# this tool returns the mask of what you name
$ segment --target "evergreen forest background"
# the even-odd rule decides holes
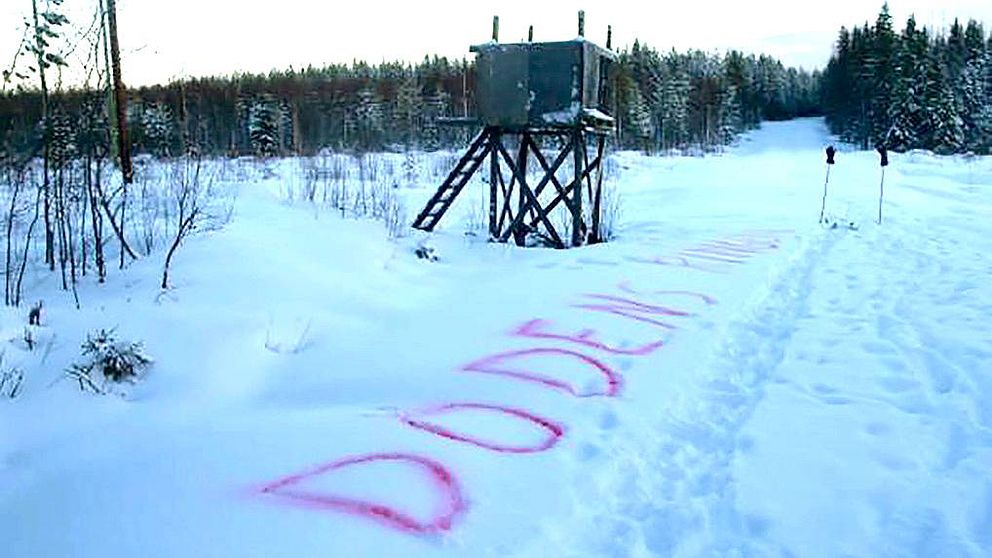
[[[617,146],[651,152],[674,150],[712,150],[731,143],[740,134],[764,121],[823,115],[834,133],[865,148],[884,144],[892,150],[928,149],[941,153],[992,151],[992,41],[979,22],[955,23],[946,32],[920,28],[912,17],[898,32],[885,5],[874,23],[840,30],[831,59],[823,72],[789,68],[773,57],[731,51],[723,55],[699,51],[661,52],[639,41],[620,52],[613,78]],[[134,152],[166,158],[192,151],[209,156],[312,154],[326,148],[359,152],[383,150],[462,148],[475,130],[440,125],[439,118],[474,116],[474,65],[469,61],[426,56],[421,63],[386,62],[376,65],[358,61],[351,64],[191,79],[129,90],[127,117]],[[33,84],[30,65],[22,74],[4,73],[8,86],[0,97],[0,157],[23,159],[37,156],[47,139],[64,158],[107,143],[109,81],[95,71],[93,80],[80,88],[56,88],[48,101],[48,121],[43,123],[43,95]]]

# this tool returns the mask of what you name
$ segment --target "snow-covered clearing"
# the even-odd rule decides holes
[[[147,257],[102,288],[85,284],[77,312],[51,281],[38,353],[19,346],[25,317],[7,310],[2,319],[8,363],[17,358],[27,374],[23,396],[0,406],[0,556],[805,556],[989,556],[992,552],[992,159],[894,155],[887,173],[884,223],[876,225],[879,172],[876,154],[842,150],[832,171],[827,214],[845,225],[828,229],[818,224],[825,169],[822,149],[829,140],[819,119],[766,125],[722,157],[652,158],[619,153],[623,218],[616,242],[564,252],[487,244],[462,234],[479,198],[469,191],[432,240],[442,259],[431,264],[413,256],[417,237],[388,242],[380,225],[281,201],[284,171],[242,186],[233,220],[221,231],[193,238],[176,258],[173,290],[159,294],[160,260]],[[144,343],[157,363],[126,397],[82,395],[70,381],[50,385],[75,358],[85,333],[102,326]],[[426,187],[405,192],[411,212],[431,194]]]

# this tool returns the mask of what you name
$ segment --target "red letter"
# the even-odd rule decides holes
[[[301,507],[323,511],[334,511],[368,518],[377,521],[395,529],[418,534],[425,534],[450,530],[455,520],[467,510],[460,485],[448,469],[437,461],[416,455],[399,453],[382,453],[349,457],[325,464],[305,472],[285,477],[256,489],[258,494],[277,497],[288,503]],[[433,484],[438,494],[437,514],[428,521],[421,521],[393,507],[379,503],[309,490],[293,488],[298,484],[309,479],[342,469],[361,466],[382,461],[404,462],[416,466],[425,472],[428,480]]]
[[[725,271],[701,265],[696,263],[690,262],[687,258],[679,256],[671,257],[655,257],[648,259],[627,256],[626,260],[640,263],[668,266],[683,267],[711,273],[726,273]]]
[[[665,307],[651,305],[632,300],[610,295],[592,294],[587,294],[586,297],[608,301],[610,304],[588,304],[574,305],[578,308],[608,313],[655,325],[667,329],[675,329],[677,327],[647,316],[657,315],[686,317],[692,314],[680,310],[676,310]]]
[[[463,371],[504,376],[528,382],[537,383],[553,389],[564,391],[578,397],[603,396],[613,397],[618,395],[622,386],[622,377],[600,361],[577,352],[558,348],[537,348],[524,350],[506,352],[492,355],[466,365],[462,369]],[[557,357],[566,357],[582,364],[604,377],[606,383],[602,390],[591,393],[583,393],[574,385],[544,373],[531,370],[507,367],[506,362],[522,358],[525,364],[529,358],[539,355],[545,355]]]
[[[696,248],[691,248],[682,251],[679,255],[686,257],[726,263],[732,263],[737,264],[744,263],[745,260],[740,257],[721,256],[710,253],[702,249]]]
[[[564,433],[564,427],[549,419],[543,418],[519,409],[494,405],[478,403],[451,403],[445,405],[401,416],[401,420],[408,425],[434,434],[441,437],[474,445],[486,449],[503,453],[534,453],[547,450],[556,445]],[[449,428],[430,422],[421,417],[426,417],[460,411],[461,410],[478,410],[497,413],[516,418],[533,424],[548,432],[545,438],[535,445],[509,445],[488,441],[477,436],[459,433]]]
[[[595,339],[596,331],[591,329],[587,329],[575,334],[555,333],[546,330],[553,323],[546,320],[536,319],[523,324],[511,332],[512,335],[523,337],[542,339],[549,339],[572,342],[609,353],[620,355],[643,356],[651,353],[664,346],[664,342],[660,340],[640,346],[629,348],[613,347]]]
[[[627,293],[636,295],[647,296],[660,295],[658,296],[676,295],[688,297],[698,298],[708,305],[715,305],[718,301],[714,298],[708,295],[691,291],[671,290],[661,290],[639,291],[631,287],[629,281],[625,281],[618,284],[618,289]]]

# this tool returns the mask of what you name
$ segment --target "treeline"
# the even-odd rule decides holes
[[[823,80],[824,106],[828,123],[834,133],[865,148],[883,145],[893,150],[928,149],[939,153],[992,152],[992,37],[987,38],[983,26],[974,20],[962,25],[956,20],[947,33],[934,33],[918,26],[914,18],[910,16],[901,34],[896,32],[886,4],[873,26],[856,27],[850,31],[842,27]]]
[[[308,154],[324,149],[371,151],[411,146],[426,149],[462,147],[474,131],[439,125],[439,117],[473,117],[474,64],[435,57],[414,65],[401,63],[334,65],[321,68],[187,80],[166,85],[133,89],[129,93],[128,119],[134,151],[165,157],[180,155],[193,148],[206,155],[257,155]],[[755,126],[763,119],[782,119],[818,113],[817,75],[788,68],[768,56],[748,56],[735,52],[720,56],[698,52],[662,54],[637,42],[631,49],[621,53],[614,79],[619,145],[651,151],[692,147],[707,149],[728,143],[739,133]],[[71,90],[52,95],[50,127],[70,151],[89,141],[100,141],[101,110],[108,98],[107,92]],[[0,97],[0,139],[9,152],[28,153],[41,142],[41,95],[31,90]]]
[[[673,51],[663,54],[636,42],[630,51],[621,53],[616,80],[620,145],[652,151],[691,147],[706,149],[730,143],[741,132],[754,128],[763,120],[780,120],[820,114],[819,73],[787,68],[773,57],[746,55],[733,50],[723,57],[698,51],[683,53]]]
[[[265,155],[313,153],[324,147],[365,151],[386,149],[396,144],[414,145],[431,148],[454,144],[463,140],[461,131],[436,125],[440,116],[463,116],[466,112],[474,76],[470,65],[436,57],[417,64],[387,63],[375,66],[363,63],[271,72],[265,75],[246,74],[185,80],[164,85],[129,90],[128,121],[135,152],[167,157],[182,154],[193,148],[205,155]],[[40,95],[32,90],[0,98],[0,138],[21,151],[39,138]],[[71,90],[53,95],[53,127],[58,127],[58,114],[72,120],[92,105],[107,101],[106,92]]]

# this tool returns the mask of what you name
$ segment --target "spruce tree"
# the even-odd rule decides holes
[[[688,101],[690,86],[688,76],[677,67],[677,63],[673,60],[669,65],[669,71],[668,78],[662,86],[661,96],[659,104],[659,122],[661,126],[660,133],[662,148],[683,147],[689,142],[689,112]]]
[[[743,130],[743,125],[741,115],[739,94],[735,85],[730,84],[725,87],[721,96],[720,116],[719,114],[720,123],[721,143],[728,144],[732,143],[737,134]]]
[[[917,29],[915,18],[911,15],[900,38],[896,59],[896,69],[891,100],[887,114],[890,127],[885,142],[886,148],[901,151],[917,147],[920,143],[919,131],[923,120],[923,108],[920,103],[925,74],[921,70],[926,59],[928,46],[926,31]]]
[[[146,104],[140,108],[140,132],[144,139],[144,147],[155,156],[168,158],[171,154],[172,134],[174,127],[171,111],[167,105],[158,102]]]
[[[396,98],[393,111],[394,116],[393,120],[396,130],[395,136],[407,146],[416,146],[420,130],[419,122],[421,118],[422,109],[421,100],[421,90],[416,77],[411,71],[403,77],[396,93]]]
[[[986,80],[988,56],[975,58],[966,63],[961,80],[962,84],[963,132],[963,144],[965,149],[978,153],[983,153],[988,150],[992,141],[992,108],[990,96]]]
[[[940,47],[936,45],[931,48],[925,64],[925,90],[923,101],[925,115],[921,137],[925,147],[941,154],[950,154],[960,151],[964,143],[963,123],[959,114],[954,93],[946,77],[946,70],[940,54]]]
[[[894,84],[897,78],[896,67],[896,38],[887,2],[885,3],[876,21],[871,37],[868,57],[870,61],[871,73],[871,98],[868,109],[870,122],[868,132],[874,145],[883,145],[891,127],[889,117],[893,96]]]
[[[258,156],[269,157],[277,154],[279,129],[278,124],[278,112],[273,100],[267,96],[256,97],[250,107],[248,126],[248,135],[254,153]]]

